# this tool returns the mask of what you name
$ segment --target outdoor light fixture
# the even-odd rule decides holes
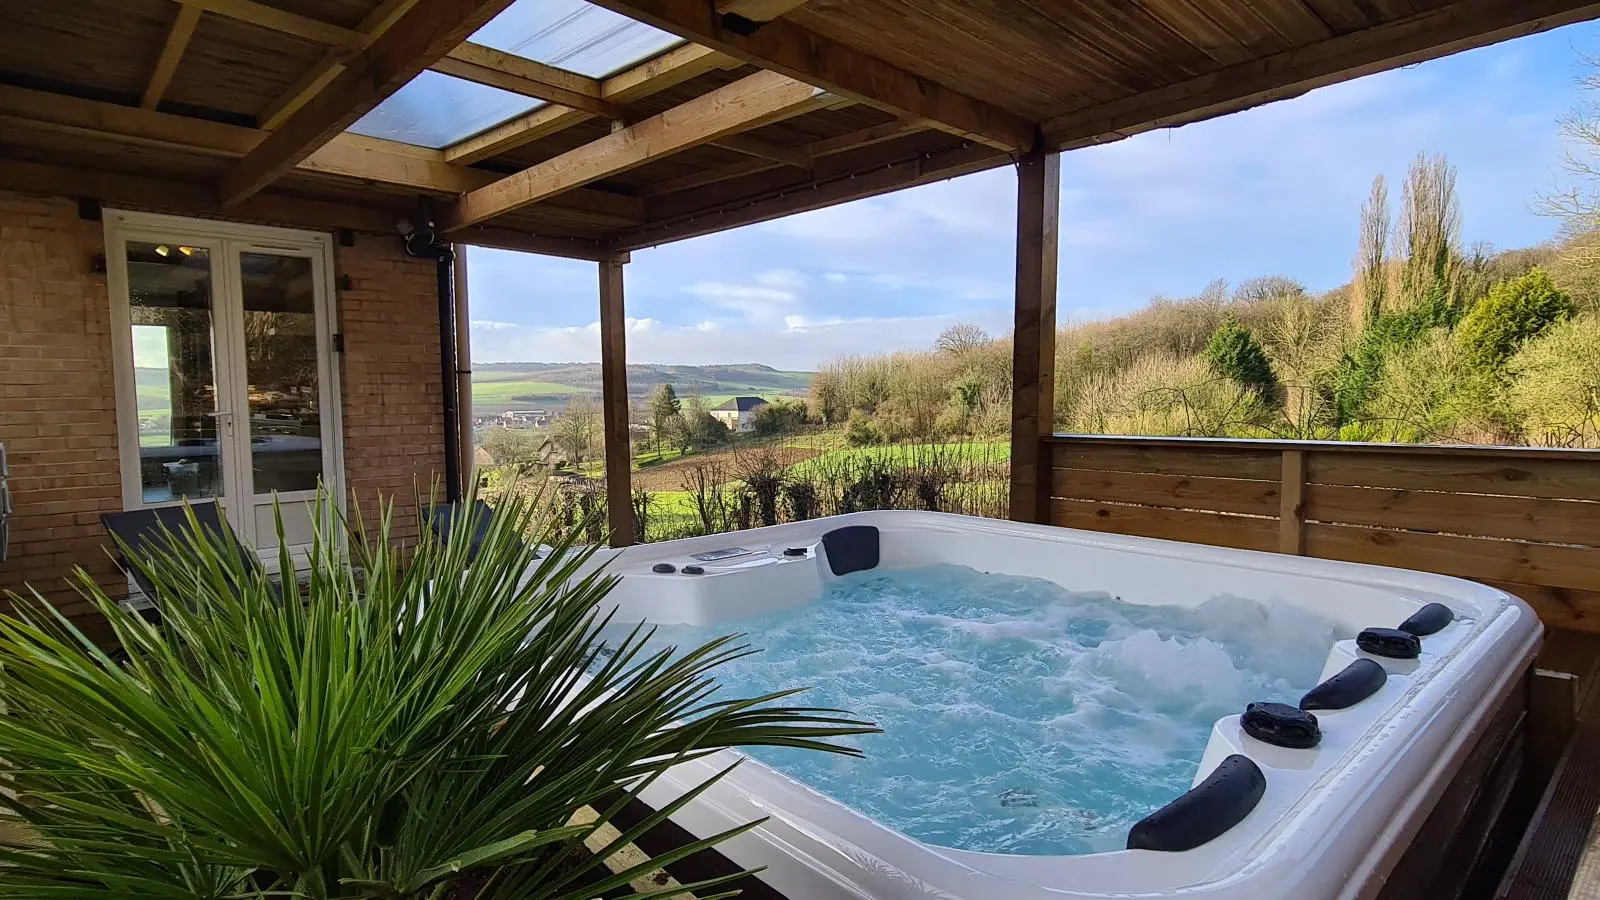
[[[171,249],[165,244],[156,246],[155,251],[159,256],[166,257],[170,254]]]

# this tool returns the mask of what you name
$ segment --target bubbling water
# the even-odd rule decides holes
[[[885,733],[857,739],[864,760],[781,748],[755,748],[750,755],[918,840],[959,849],[1032,855],[1068,855],[1121,849],[1129,825],[1188,789],[1216,719],[1239,711],[1250,700],[1294,701],[1315,682],[1339,630],[1333,623],[1290,606],[1219,595],[1195,607],[1136,605],[1099,593],[1075,593],[1046,581],[941,565],[907,570],[873,571],[847,576],[808,606],[714,627],[662,626],[650,643],[688,648],[733,630],[764,651],[719,668],[720,699],[801,687],[811,690],[790,702],[843,709],[876,722]]]

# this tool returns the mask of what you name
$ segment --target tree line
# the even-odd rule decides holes
[[[1081,433],[1600,446],[1600,280],[1586,255],[1595,232],[1582,229],[1546,246],[1502,252],[1464,244],[1455,170],[1444,157],[1418,156],[1402,184],[1396,211],[1383,177],[1375,179],[1358,224],[1360,240],[1351,283],[1317,295],[1289,277],[1266,276],[1231,287],[1219,280],[1189,299],[1156,298],[1141,310],[1111,320],[1070,324],[1057,332],[1055,427]],[[929,351],[834,359],[815,376],[809,398],[814,417],[844,427],[853,443],[1005,434],[1009,423],[1011,346],[964,324],[946,331]]]

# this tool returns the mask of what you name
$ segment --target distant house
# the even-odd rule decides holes
[[[548,426],[552,414],[548,410],[540,409],[528,409],[526,410],[505,410],[500,415],[500,423],[507,427],[517,428],[521,427],[542,428]]]
[[[763,398],[755,396],[736,396],[710,410],[710,414],[734,432],[745,433],[754,430],[756,410],[768,404]]]

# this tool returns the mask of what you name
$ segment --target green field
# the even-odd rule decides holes
[[[628,367],[629,397],[637,404],[661,384],[671,384],[681,399],[698,396],[709,406],[718,405],[735,396],[760,396],[769,401],[781,397],[805,396],[813,373],[785,371],[753,364],[739,365],[677,366],[632,363]],[[489,416],[517,406],[539,406],[558,411],[577,395],[599,397],[601,392],[601,368],[595,363],[556,364],[542,363],[487,363],[474,366],[472,407],[475,413]]]
[[[946,455],[959,460],[990,460],[1003,463],[1009,459],[1009,441],[928,444],[912,444],[854,448],[831,451],[801,462],[788,470],[798,476],[807,476],[818,470],[827,470],[870,459],[899,464],[908,464],[934,456]]]
[[[491,380],[480,381],[475,375],[472,388],[474,406],[482,404],[496,404],[535,403],[548,399],[555,399],[564,402],[574,395],[588,393],[584,388],[554,382],[522,379]]]

